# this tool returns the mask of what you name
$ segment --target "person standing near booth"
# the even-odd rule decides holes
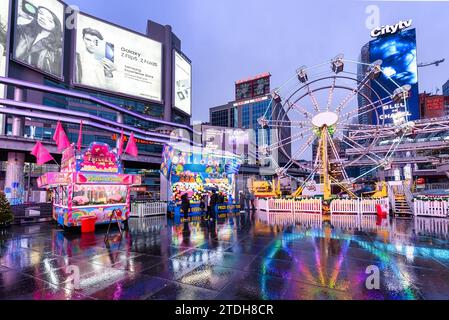
[[[218,196],[215,190],[212,190],[212,196],[211,194],[210,204],[211,216],[210,218],[211,220],[216,218],[216,213],[215,209],[218,202]]]
[[[188,197],[187,193],[184,193],[181,198],[181,208],[185,219],[189,218],[188,217],[190,206],[190,201]]]

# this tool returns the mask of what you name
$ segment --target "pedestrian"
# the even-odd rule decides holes
[[[255,205],[255,195],[253,191],[251,191],[250,196],[251,205],[251,209],[254,211],[256,210]]]
[[[214,191],[213,189],[212,194],[210,201],[211,216],[210,219],[211,220],[215,218],[216,218],[216,206],[218,202],[218,196],[215,190]]]
[[[247,188],[245,191],[245,210],[250,210],[250,194]]]
[[[239,199],[240,209],[241,211],[245,211],[245,196],[244,192],[240,191],[239,194]]]
[[[184,219],[187,219],[188,217],[190,206],[190,202],[187,193],[184,193],[181,198],[181,207],[184,217]]]
[[[204,215],[206,212],[205,213],[206,209],[205,211],[206,207],[206,198],[204,194],[201,198],[200,203],[200,207],[202,215]]]

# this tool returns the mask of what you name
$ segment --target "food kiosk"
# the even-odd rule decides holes
[[[45,174],[38,179],[38,186],[44,188],[51,189],[53,194],[53,219],[60,225],[66,227],[80,226],[83,218],[96,218],[96,224],[102,224],[109,223],[112,214],[114,217],[113,222],[128,220],[130,208],[130,187],[142,184],[140,175],[124,174],[121,162],[117,155],[107,144],[93,142],[86,151],[77,156],[73,145],[65,150],[62,157],[61,168],[60,172],[50,172]]]

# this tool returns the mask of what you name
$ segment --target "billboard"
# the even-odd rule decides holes
[[[383,73],[376,81],[372,81],[372,89],[378,93],[382,99],[390,95],[398,86],[409,85],[411,86],[410,96],[407,101],[407,107],[403,103],[394,103],[384,106],[384,112],[378,109],[379,119],[374,111],[372,118],[373,124],[382,123],[383,119],[385,124],[393,123],[393,119],[392,115],[397,112],[404,112],[406,107],[409,121],[420,119],[419,100],[417,56],[416,37],[415,29],[404,30],[398,33],[384,37],[379,38],[370,42],[370,62],[372,63],[378,60],[383,60],[382,67]]]
[[[270,73],[265,73],[249,79],[237,81],[235,87],[236,91],[235,93],[237,102],[239,100],[249,99],[265,95],[270,93]]]
[[[191,96],[192,78],[192,68],[190,62],[179,53],[176,51],[174,51],[175,77],[175,102],[174,106],[178,109],[190,115],[191,115],[192,95]]]
[[[63,72],[64,23],[64,5],[57,0],[17,0],[16,19],[14,24],[13,59],[32,68],[58,78],[62,80]]]
[[[76,42],[76,55],[74,79],[75,84],[87,87],[153,101],[162,102],[162,44],[139,34],[99,20],[81,13],[77,17]]]
[[[7,43],[9,31],[9,1],[1,1],[0,4],[0,76],[5,77],[7,69]],[[0,98],[4,98],[5,91],[4,85],[0,85]]]

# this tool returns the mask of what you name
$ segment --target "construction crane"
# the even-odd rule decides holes
[[[434,65],[437,67],[439,66],[439,64],[444,62],[445,60],[445,58],[438,60],[428,63],[420,63],[419,62],[418,67],[424,67]]]

